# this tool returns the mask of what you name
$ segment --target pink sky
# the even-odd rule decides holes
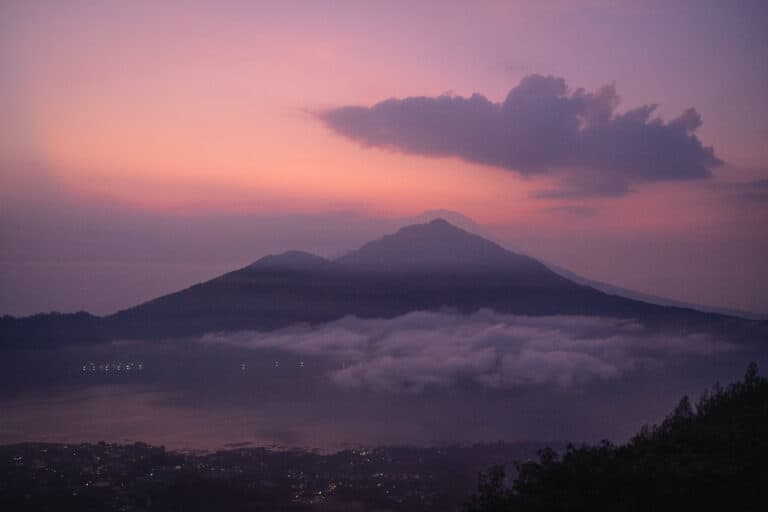
[[[0,313],[26,314],[50,309],[106,312],[211,276],[231,264],[250,261],[266,252],[303,244],[299,235],[276,244],[265,229],[257,229],[259,239],[212,262],[184,255],[189,269],[155,286],[135,287],[136,275],[151,283],[154,273],[168,273],[152,245],[158,224],[131,219],[167,219],[167,238],[188,236],[176,230],[189,218],[216,219],[247,216],[251,222],[281,216],[322,217],[332,211],[373,219],[358,235],[322,247],[304,242],[303,247],[337,253],[392,225],[390,221],[441,208],[461,212],[486,227],[503,243],[594,279],[686,301],[768,312],[768,229],[768,192],[754,183],[768,179],[768,38],[764,29],[768,11],[757,2],[648,2],[643,8],[612,1],[542,2],[168,2],[131,2],[4,2],[0,9],[0,190],[0,266]],[[704,121],[696,136],[724,162],[709,179],[641,184],[621,196],[542,199],[536,194],[557,186],[560,174],[530,175],[450,157],[433,157],[363,146],[330,130],[314,114],[345,105],[369,106],[391,97],[482,94],[497,103],[525,77],[533,73],[563,77],[570,87],[593,91],[612,83],[621,98],[619,113],[647,104],[659,104],[657,114],[667,121],[693,106]],[[111,277],[107,271],[90,287],[81,285],[75,300],[64,291],[88,279],[88,268],[113,268],[107,238],[89,238],[84,224],[107,230],[130,229],[146,250],[127,262],[131,271]],[[325,223],[328,233],[344,232],[349,219]],[[73,246],[69,257],[60,257],[63,242]],[[198,247],[218,237],[199,234]],[[60,276],[47,292],[45,282],[53,275]],[[72,233],[62,242],[55,234]]]

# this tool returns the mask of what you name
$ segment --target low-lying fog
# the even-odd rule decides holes
[[[0,398],[0,444],[22,441],[142,441],[177,448],[215,449],[235,444],[298,446],[332,451],[346,446],[504,440],[626,440],[644,423],[659,422],[684,393],[695,399],[717,380],[726,383],[739,377],[750,360],[767,363],[766,353],[705,332],[650,330],[634,320],[590,317],[525,317],[482,311],[469,316],[446,312],[415,312],[390,320],[347,318],[318,327],[302,325],[271,332],[212,333],[197,339],[157,341],[123,340],[107,345],[4,353]]]

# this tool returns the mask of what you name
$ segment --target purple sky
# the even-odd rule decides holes
[[[0,15],[0,313],[25,314],[51,310],[107,313],[213,276],[272,252],[300,248],[333,257],[418,218],[423,211],[443,209],[461,212],[501,243],[595,280],[689,302],[768,313],[768,101],[768,8],[758,1],[572,2],[163,2],[76,2],[2,2]]]

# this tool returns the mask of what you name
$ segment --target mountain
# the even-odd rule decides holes
[[[436,219],[427,223],[404,227],[396,233],[367,243],[359,249],[336,260],[338,264],[378,271],[392,272],[405,271],[431,272],[442,271],[469,272],[501,271],[515,274],[519,280],[549,280],[555,275],[534,259],[511,252],[488,240],[458,228],[442,219]]]
[[[439,217],[427,223],[404,227],[396,233],[365,244],[359,249],[335,260],[338,264],[363,268],[373,271],[396,272],[406,271],[427,272],[461,272],[480,273],[491,271],[514,274],[519,282],[527,281],[542,284],[556,277],[550,270],[534,259],[511,252],[488,240],[458,228]]]
[[[313,254],[301,251],[288,251],[278,255],[269,255],[262,258],[250,266],[250,268],[265,269],[269,269],[278,271],[283,270],[296,270],[316,268],[321,268],[331,263],[324,258]]]
[[[607,283],[586,278],[557,265],[547,262],[546,266],[560,275],[572,281],[604,292],[613,295],[663,306],[669,306],[697,310],[697,311],[752,320],[768,320],[768,315],[749,311],[712,306],[701,304],[685,302],[640,292]]]
[[[427,223],[408,226],[334,260],[296,251],[265,257],[241,269],[105,317],[61,315],[53,317],[4,318],[0,320],[0,331],[5,346],[31,346],[62,342],[93,342],[119,338],[152,338],[192,336],[207,332],[249,329],[270,330],[298,323],[317,324],[348,316],[391,318],[416,310],[435,310],[447,308],[466,313],[486,307],[501,312],[529,315],[594,315],[632,317],[651,323],[665,323],[677,326],[728,321],[727,317],[676,307],[666,307],[616,296],[574,282],[554,272],[535,259],[512,252],[486,239],[458,228],[441,218]]]
[[[404,218],[402,224],[396,227],[397,229],[411,225],[420,224],[425,224],[438,219],[444,220],[454,226],[463,230],[493,241],[493,236],[484,225],[479,224],[469,217],[459,212],[446,209],[435,209],[433,210],[426,210],[415,216]]]

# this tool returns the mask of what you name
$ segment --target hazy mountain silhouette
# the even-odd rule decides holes
[[[262,258],[252,264],[249,268],[283,270],[297,270],[319,268],[327,266],[330,262],[324,258],[313,254],[301,251],[288,251],[278,255],[269,255]]]
[[[532,258],[514,253],[488,240],[458,228],[440,218],[427,223],[408,226],[334,260],[296,251],[267,256],[244,268],[105,317],[96,317],[82,313],[74,315],[40,315],[24,318],[4,317],[0,322],[4,346],[99,341],[117,338],[154,338],[198,335],[206,332],[248,329],[269,330],[297,323],[317,324],[348,316],[391,318],[415,310],[435,310],[447,308],[466,313],[486,307],[501,312],[530,315],[572,314],[634,317],[649,322],[671,323],[681,327],[693,323],[717,323],[728,318],[682,308],[661,306],[611,295],[569,280]]]
[[[703,312],[736,317],[752,320],[768,320],[768,315],[744,310],[719,307],[676,300],[647,293],[640,292],[603,282],[583,277],[569,270],[546,261],[546,266],[560,275],[576,283],[591,287],[609,294],[631,299],[663,306],[668,306],[692,309]]]
[[[542,285],[553,280],[562,281],[558,276],[534,259],[511,252],[488,240],[458,228],[440,218],[424,224],[418,224],[402,228],[396,233],[365,244],[359,249],[335,260],[339,264],[359,267],[372,271],[382,271],[391,272],[414,271],[431,273],[445,271],[480,273],[490,271],[514,274],[520,283],[533,282]]]

